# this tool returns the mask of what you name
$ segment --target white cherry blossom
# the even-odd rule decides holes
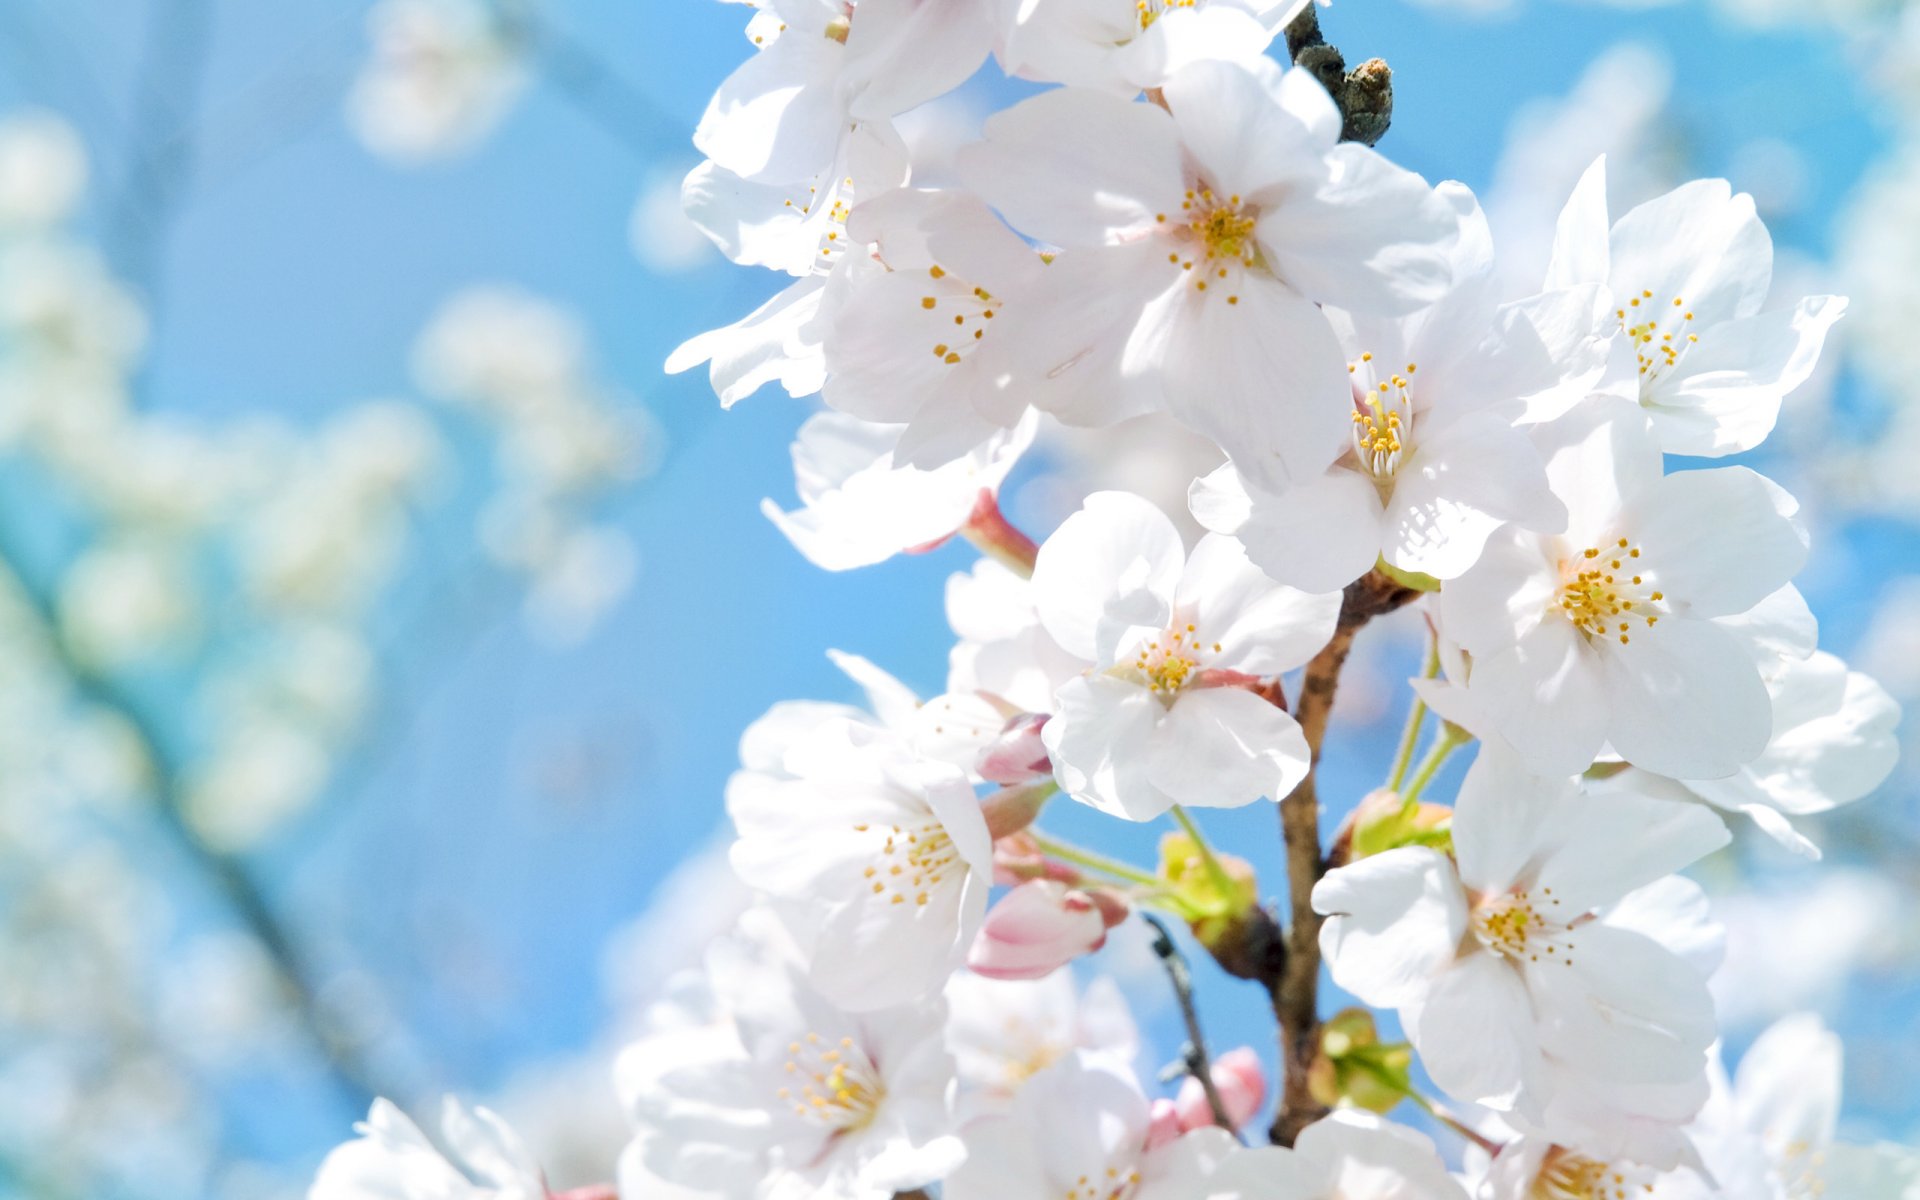
[[[1706,937],[1682,908],[1636,900],[1633,894],[1727,842],[1726,828],[1702,806],[1631,795],[1587,796],[1574,781],[1531,777],[1512,757],[1485,746],[1462,785],[1452,824],[1454,859],[1427,847],[1391,849],[1328,873],[1312,893],[1316,910],[1329,915],[1320,940],[1333,980],[1369,1004],[1400,1009],[1403,1026],[1432,1079],[1449,1094],[1540,1123],[1553,1120],[1557,1093],[1602,1086],[1680,1090],[1693,1098],[1678,1115],[1682,1121],[1705,1100],[1705,1054],[1715,1035],[1713,1007],[1701,972],[1662,940],[1690,949]],[[1646,1108],[1654,1097],[1626,1094],[1621,1103]]]
[[[1059,687],[1043,736],[1061,787],[1076,799],[1110,814],[1136,821],[1154,819],[1175,804],[1228,807],[1285,796],[1304,775],[1309,761],[1305,739],[1293,717],[1243,686],[1303,665],[1332,635],[1341,597],[1304,593],[1276,584],[1253,566],[1235,541],[1209,534],[1187,556],[1171,520],[1147,502],[1125,492],[1095,493],[1041,546],[1032,585],[1042,623],[1061,648],[1094,664],[1090,672]]]
[[[1139,1034],[1124,996],[1111,978],[1095,978],[1082,989],[1067,971],[1032,980],[997,980],[963,971],[956,973],[945,988],[949,1011],[947,1041],[955,1056],[965,1109],[975,1113],[1001,1111],[1029,1078],[1078,1050],[1130,1064],[1139,1048]]]
[[[309,1200],[546,1200],[548,1193],[540,1170],[515,1133],[486,1108],[468,1108],[449,1096],[443,1102],[437,1140],[431,1140],[400,1110],[386,1099],[375,1100],[365,1121],[354,1126],[360,1137],[333,1150],[324,1161],[308,1193]]]
[[[1202,526],[1240,538],[1253,561],[1277,580],[1314,591],[1342,587],[1384,560],[1391,568],[1446,580],[1471,567],[1491,533],[1505,521],[1548,534],[1564,528],[1565,510],[1549,488],[1539,454],[1513,421],[1522,416],[1563,411],[1599,381],[1608,343],[1591,332],[1600,291],[1593,287],[1571,288],[1500,307],[1494,302],[1492,242],[1476,200],[1462,184],[1442,183],[1437,192],[1458,209],[1463,233],[1455,253],[1455,288],[1433,305],[1409,316],[1383,318],[1331,313],[1348,357],[1352,409],[1351,445],[1329,469],[1278,493],[1245,481],[1228,465],[1194,484],[1190,506]]]
[[[348,116],[357,135],[374,153],[405,164],[448,157],[468,149],[486,137],[510,109],[526,82],[520,51],[493,6],[480,0],[382,0],[367,15],[373,54],[348,95]]]
[[[739,835],[729,856],[743,881],[773,897],[775,908],[804,949],[813,986],[841,1007],[862,1011],[899,1004],[934,993],[966,954],[984,914],[991,877],[991,839],[979,802],[961,769],[917,756],[901,740],[878,728],[850,720],[829,720],[785,748],[783,777],[750,770],[737,774],[728,787],[727,808]]]
[[[1583,405],[1542,433],[1549,479],[1570,513],[1565,534],[1543,536],[1510,525],[1494,534],[1477,564],[1441,591],[1440,611],[1445,632],[1470,654],[1465,689],[1490,727],[1538,772],[1563,775],[1586,769],[1608,743],[1625,761],[1663,774],[1690,779],[1725,778],[1766,749],[1771,723],[1767,691],[1742,635],[1729,626],[1782,587],[1805,559],[1807,540],[1791,497],[1761,475],[1735,467],[1661,475],[1661,457],[1641,411],[1602,397]]]
[[[716,164],[746,179],[778,183],[812,178],[836,158],[841,138],[864,123],[885,121],[959,85],[978,68],[988,53],[992,34],[979,3],[966,0],[761,0],[746,30],[757,51],[719,86],[694,133],[694,144]]]
[[[967,1160],[943,1185],[943,1196],[950,1200],[1103,1200],[1114,1196],[1132,1200],[1238,1200],[1284,1194],[1270,1188],[1214,1187],[1210,1179],[1222,1162],[1244,1152],[1226,1131],[1215,1128],[1192,1131],[1156,1144],[1150,1140],[1149,1104],[1129,1070],[1107,1059],[1076,1052],[1032,1076],[1015,1095],[1008,1112],[974,1121],[965,1132]]]
[[[1845,297],[1811,296],[1782,307],[1766,308],[1773,267],[1773,244],[1747,193],[1734,194],[1726,180],[1695,180],[1631,210],[1609,226],[1606,196],[1606,164],[1602,156],[1583,175],[1559,220],[1546,286],[1605,283],[1612,295],[1607,318],[1621,334],[1621,393],[1645,406],[1664,451],[1715,457],[1750,449],[1763,441],[1776,422],[1782,400],[1811,375],[1829,329],[1847,310]]]
[[[1325,91],[1308,73],[1202,61],[1178,71],[1162,90],[1169,111],[1090,89],[1066,88],[1036,96],[988,120],[985,142],[962,150],[962,177],[1022,233],[1063,248],[1021,303],[1019,326],[999,329],[1026,400],[1074,425],[1107,425],[1144,412],[1165,411],[1221,445],[1247,477],[1272,487],[1323,472],[1351,437],[1343,355],[1318,302],[1380,314],[1407,313],[1439,297],[1450,283],[1449,246],[1458,229],[1455,212],[1420,179],[1354,143],[1338,143],[1340,116]]]
[[[795,972],[722,942],[708,963],[719,1020],[641,1043],[624,1054],[620,1071],[637,1132],[638,1158],[645,1171],[671,1182],[753,1200],[830,1196],[847,1200],[881,1200],[944,1177],[958,1162],[963,1150],[951,1131],[950,1093],[954,1067],[940,1037],[946,1009],[939,999],[851,1014],[827,1002]]]
[[[1257,61],[1277,34],[1313,0],[994,0],[1002,30],[1001,62],[1009,76],[1111,91],[1131,97],[1143,89],[1160,87],[1185,64],[1203,60]]]
[[[897,554],[931,548],[964,529],[984,496],[991,498],[1034,438],[1038,418],[1030,414],[1009,430],[995,433],[968,453],[930,471],[897,462],[896,454],[905,426],[873,424],[838,412],[816,414],[803,425],[793,447],[796,488],[802,507],[788,513],[768,498],[761,509],[811,562],[832,571],[876,564]]]
[[[824,343],[828,375],[822,396],[830,406],[869,421],[906,424],[896,456],[909,465],[935,469],[1019,421],[1027,408],[1018,388],[1009,388],[997,330],[1022,319],[1017,305],[1045,269],[1040,256],[1016,236],[977,198],[961,192],[931,192],[901,189],[862,204],[851,216],[847,232],[861,244],[871,243],[880,270],[849,269],[843,293],[832,304]]]

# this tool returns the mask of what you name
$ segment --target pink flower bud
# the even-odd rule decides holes
[[[1239,1047],[1216,1058],[1211,1065],[1210,1074],[1230,1122],[1237,1128],[1252,1119],[1265,1099],[1267,1084],[1263,1068],[1256,1052],[1248,1047]],[[1182,1084],[1175,1105],[1182,1130],[1191,1130],[1216,1124],[1203,1087],[1197,1079],[1189,1077]]]
[[[1078,885],[1083,877],[1081,872],[1070,864],[1049,858],[1029,834],[1024,831],[997,839],[993,847],[993,883],[1004,886],[1014,886],[1032,879],[1049,879],[1070,885]]]
[[[1013,889],[990,910],[968,954],[967,964],[975,973],[994,979],[1021,980],[1042,978],[1075,957],[1099,948],[1104,943],[1107,929],[1100,904],[1086,894],[1049,880],[1032,880]]]
[[[995,740],[982,751],[977,766],[980,775],[990,782],[1012,786],[1052,776],[1052,768],[1047,750],[1041,738],[1041,730],[1049,718],[1047,714],[1021,714],[1011,719]]]
[[[1145,1150],[1151,1151],[1175,1140],[1185,1132],[1175,1104],[1165,1098],[1157,1098],[1151,1103]]]

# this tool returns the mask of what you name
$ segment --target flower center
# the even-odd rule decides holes
[[[1194,9],[1202,0],[1136,0],[1135,7],[1139,28],[1143,33],[1161,16],[1168,12],[1183,9]]]
[[[1578,556],[1562,563],[1563,584],[1558,594],[1558,608],[1590,641],[1616,637],[1622,645],[1630,643],[1629,629],[1636,620],[1651,630],[1662,614],[1666,594],[1647,585],[1640,549],[1623,536],[1611,548],[1588,547]]]
[[[874,896],[890,895],[889,904],[904,904],[910,896],[916,905],[925,907],[930,901],[929,890],[939,885],[959,858],[943,825],[931,820],[910,828],[893,825],[883,827],[862,823],[854,825],[854,832],[876,836],[881,844],[873,851],[873,862],[862,871]]]
[[[1080,1175],[1063,1193],[1063,1200],[1125,1200],[1133,1194],[1141,1178],[1139,1170],[1131,1167],[1108,1166],[1101,1173]]]
[[[1553,956],[1553,961],[1570,961],[1571,946],[1565,938],[1566,926],[1549,915],[1542,915],[1530,893],[1518,890],[1484,899],[1474,907],[1471,917],[1472,932],[1481,945],[1496,955],[1515,961],[1539,962],[1542,954]],[[1560,904],[1549,888],[1543,890],[1539,903],[1550,910]]]
[[[1639,296],[1628,300],[1628,307],[1615,310],[1623,331],[1635,346],[1639,374],[1644,388],[1652,384],[1666,371],[1674,367],[1685,351],[1700,340],[1690,329],[1694,316],[1681,297],[1673,297],[1670,307],[1653,304],[1653,292],[1643,290]]]
[[[839,1132],[852,1132],[865,1127],[872,1121],[886,1094],[878,1070],[850,1036],[831,1043],[810,1032],[803,1040],[790,1043],[784,1070],[790,1082],[778,1090],[778,1097],[790,1105],[795,1115]]]
[[[1204,668],[1202,662],[1206,647],[1197,634],[1197,626],[1190,623],[1172,627],[1150,640],[1137,651],[1134,661],[1116,668],[1114,672],[1133,679],[1167,702],[1192,683]],[[1222,648],[1215,642],[1211,648],[1216,654]]]
[[[974,344],[985,338],[988,323],[995,317],[999,300],[984,287],[974,286],[969,289],[936,263],[927,270],[935,285],[918,301],[922,309],[937,316],[943,326],[949,317],[953,328],[950,335],[944,332],[932,347],[933,355],[946,365],[958,365]]]
[[[1529,1200],[1625,1200],[1631,1191],[1651,1192],[1651,1185],[1637,1178],[1639,1172],[1628,1173],[1573,1151],[1556,1146],[1548,1154],[1529,1194]]]
[[[1206,292],[1212,284],[1229,279],[1233,270],[1259,267],[1263,260],[1255,235],[1258,217],[1258,208],[1244,204],[1237,193],[1222,200],[1203,185],[1186,191],[1181,207],[1180,222],[1170,227],[1175,248],[1169,252],[1168,261],[1179,266],[1198,292]],[[1156,224],[1169,224],[1169,214],[1157,213]],[[1238,295],[1227,295],[1228,304],[1238,304]]]
[[[1374,354],[1367,352],[1348,367],[1354,377],[1353,448],[1360,465],[1378,484],[1385,485],[1391,482],[1399,466],[1411,452],[1411,434],[1414,422],[1411,377],[1417,369],[1416,364],[1408,363],[1405,374],[1392,373],[1379,380]]]
[[[825,37],[843,45],[847,42],[854,13],[854,5],[852,0],[843,0],[840,14],[826,23],[823,33]]]

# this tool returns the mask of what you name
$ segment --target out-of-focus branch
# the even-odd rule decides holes
[[[193,176],[195,141],[179,131],[191,128],[210,48],[213,16],[211,0],[169,0],[151,7],[145,55],[138,80],[125,176],[108,213],[108,236],[118,275],[141,290],[151,319],[158,314],[161,299],[158,261],[175,210]]]
[[[1320,844],[1317,766],[1336,694],[1339,677],[1359,629],[1369,621],[1415,599],[1418,593],[1374,571],[1347,587],[1333,639],[1308,665],[1294,710],[1309,745],[1313,764],[1304,780],[1279,805],[1285,843],[1291,911],[1284,964],[1278,986],[1273,993],[1273,1007],[1279,1026],[1283,1092],[1270,1134],[1276,1143],[1290,1146],[1301,1130],[1326,1111],[1310,1092],[1307,1076],[1319,1046],[1317,989],[1320,966],[1319,937],[1321,919],[1311,906],[1311,892],[1325,870]]]
[[[1392,114],[1392,71],[1383,59],[1372,58],[1349,70],[1340,49],[1326,42],[1320,27],[1317,3],[1311,2],[1285,29],[1289,55],[1296,65],[1313,73],[1332,96],[1342,115],[1342,140],[1359,142],[1369,146],[1376,144],[1389,128]]]
[[[314,972],[294,936],[290,934],[243,863],[206,845],[185,818],[181,773],[158,726],[135,698],[75,651],[62,634],[52,596],[34,585],[9,543],[0,536],[0,571],[11,575],[19,593],[38,620],[40,634],[50,653],[57,659],[81,699],[119,718],[133,735],[150,771],[157,816],[200,873],[218,890],[232,913],[263,948],[293,1009],[335,1075],[345,1103],[357,1111],[365,1109],[376,1095],[390,1094],[359,1055],[359,1047],[328,1018],[318,997]]]

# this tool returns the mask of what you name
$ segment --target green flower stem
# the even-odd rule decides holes
[[[1409,806],[1413,805],[1453,752],[1474,739],[1450,723],[1443,723],[1436,739],[1431,746],[1402,794],[1404,803]]]
[[[1403,732],[1387,785],[1388,790],[1399,792],[1410,767],[1418,740],[1429,708],[1416,691],[1412,708]],[[1439,668],[1437,636],[1430,638],[1422,678],[1431,679],[1437,676]]]
[[[1211,882],[1222,899],[1226,900],[1232,897],[1234,889],[1233,881],[1205,838],[1200,829],[1183,807],[1174,804],[1171,813],[1194,844],[1200,855]]]
[[[1165,881],[1136,867],[1062,841],[1031,829],[1030,835],[1041,850],[1050,856],[1072,864],[1109,875],[1157,891],[1164,891]]]

